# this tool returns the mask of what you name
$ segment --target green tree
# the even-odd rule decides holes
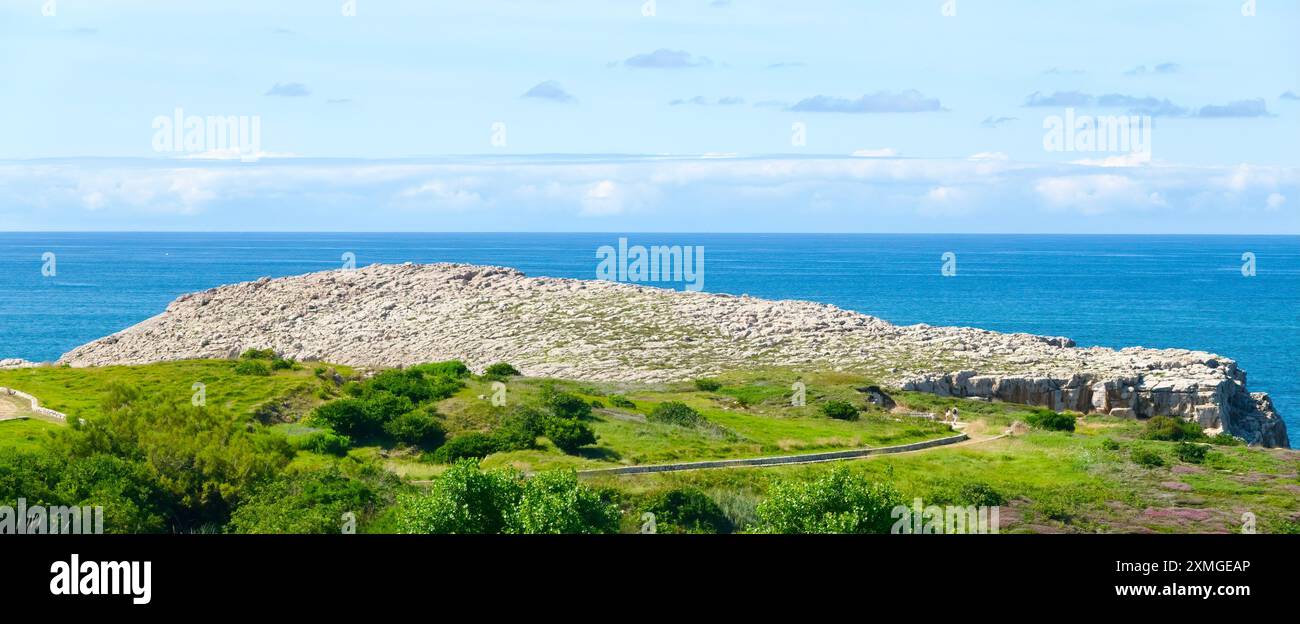
[[[528,479],[524,485],[512,526],[512,532],[531,534],[609,534],[618,532],[620,515],[617,506],[605,500],[594,490],[580,483],[574,471],[546,471]]]
[[[522,492],[519,475],[509,470],[482,471],[473,459],[458,462],[437,478],[427,494],[406,496],[399,499],[396,515],[397,528],[401,533],[466,534],[494,534],[507,532],[514,524],[514,514]]]

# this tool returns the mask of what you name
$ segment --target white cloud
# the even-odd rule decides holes
[[[899,152],[892,148],[879,148],[877,149],[860,149],[851,153],[851,156],[862,158],[890,158],[898,156]]]
[[[759,157],[724,154],[636,157],[475,157],[398,161],[269,159],[255,163],[220,160],[134,160],[0,161],[0,206],[6,206],[10,221],[34,229],[112,226],[117,228],[342,229],[425,227],[501,230],[522,228],[579,230],[590,227],[695,228],[722,231],[751,227],[769,231],[795,231],[838,222],[869,223],[897,231],[923,231],[934,224],[916,216],[945,216],[946,226],[989,231],[1066,231],[1095,222],[1062,220],[1059,213],[1153,215],[1154,231],[1185,230],[1296,231],[1300,221],[1284,207],[1286,190],[1300,184],[1300,167],[1250,165],[1219,167],[1172,165],[1100,168],[1095,165],[1025,163],[992,151],[963,158],[895,158],[879,147],[880,157]],[[1251,210],[1261,218],[1241,220]],[[1134,231],[1126,220],[1120,231]]]

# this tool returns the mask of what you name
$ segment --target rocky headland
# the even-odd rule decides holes
[[[68,352],[58,361],[76,366],[146,363],[165,360],[234,357],[247,348],[273,348],[286,357],[368,366],[393,366],[458,358],[477,370],[497,361],[508,361],[526,374],[596,380],[667,381],[706,376],[737,367],[788,366],[862,371],[896,387],[955,396],[979,397],[1135,418],[1168,415],[1198,422],[1209,433],[1225,431],[1257,446],[1288,447],[1286,428],[1266,394],[1248,392],[1245,373],[1230,359],[1204,352],[1170,349],[1076,347],[1070,338],[1001,333],[962,327],[900,326],[866,315],[819,303],[667,290],[603,281],[528,277],[510,268],[449,264],[418,265],[380,265],[235,284],[181,296],[159,315]]]

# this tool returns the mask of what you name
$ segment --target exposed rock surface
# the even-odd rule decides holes
[[[1247,392],[1245,375],[1233,361],[1209,353],[1181,350],[1078,348],[1067,338],[1001,333],[962,327],[901,326],[825,304],[665,290],[611,282],[527,277],[512,268],[439,264],[431,265],[381,265],[230,285],[181,296],[160,315],[66,353],[59,361],[76,366],[142,363],[173,359],[233,357],[247,348],[273,348],[288,358],[384,367],[457,357],[476,369],[506,360],[526,374],[600,380],[653,381],[687,379],[741,366],[815,366],[863,371],[895,386],[947,395],[987,397],[1064,409],[1138,417],[1168,414],[1195,421],[1210,431],[1224,430],[1261,446],[1287,446],[1286,428],[1265,394]]]

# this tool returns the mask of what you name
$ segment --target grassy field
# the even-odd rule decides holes
[[[1142,439],[1144,423],[1101,416],[1081,417],[1073,433],[1032,430],[1017,424],[1017,435],[972,444],[844,462],[765,468],[741,468],[641,475],[586,477],[587,482],[610,491],[631,518],[644,500],[677,487],[698,489],[714,500],[740,531],[754,520],[754,509],[776,481],[812,480],[841,465],[870,480],[892,482],[907,498],[920,497],[928,504],[958,504],[973,486],[999,498],[1004,532],[1236,532],[1247,513],[1257,516],[1260,532],[1293,532],[1300,524],[1300,452],[1214,445],[1200,462],[1180,460],[1175,443]],[[948,426],[905,415],[909,412],[941,413],[956,406],[969,432],[980,438],[1002,433],[1034,412],[1027,406],[891,391],[899,406],[894,412],[867,405],[862,389],[872,380],[856,374],[769,369],[721,375],[716,390],[700,390],[692,383],[658,384],[601,383],[510,377],[506,384],[505,407],[491,403],[492,382],[472,376],[455,395],[436,403],[437,416],[449,436],[493,430],[513,405],[537,402],[546,384],[596,403],[590,423],[598,442],[567,455],[542,437],[535,449],[490,454],[482,463],[485,468],[509,466],[528,471],[746,457],[892,445],[950,435]],[[195,382],[204,383],[208,401],[270,424],[271,429],[293,440],[321,431],[303,420],[313,407],[338,395],[337,383],[310,364],[264,376],[236,375],[231,361],[188,361],[139,366],[80,369],[40,368],[0,371],[0,385],[31,392],[51,408],[93,420],[112,382],[130,383],[148,394],[175,393],[188,397]],[[436,478],[446,467],[413,448],[364,446],[350,449],[344,458],[299,450],[291,466],[308,469],[343,461],[378,465],[412,482]],[[34,418],[0,421],[0,449],[34,449],[59,425]],[[688,404],[707,419],[706,427],[686,427],[650,422],[645,417],[667,400]],[[829,400],[849,401],[863,409],[857,421],[833,420],[818,408]],[[791,406],[791,386],[797,381],[807,386],[806,406]],[[1163,464],[1151,468],[1134,460],[1142,453],[1158,454]],[[346,377],[353,371],[336,367]]]
[[[194,384],[203,383],[208,404],[222,406],[243,414],[274,400],[285,399],[303,391],[309,392],[319,384],[313,374],[313,364],[304,364],[300,371],[280,371],[268,377],[239,375],[234,372],[232,362],[224,360],[192,360],[137,366],[116,366],[89,368],[46,367],[0,370],[0,386],[13,388],[27,392],[39,398],[42,406],[62,412],[72,417],[89,418],[98,414],[101,403],[113,382],[135,386],[148,395],[170,393],[189,397],[195,392]],[[352,374],[346,367],[337,367],[341,374]]]

